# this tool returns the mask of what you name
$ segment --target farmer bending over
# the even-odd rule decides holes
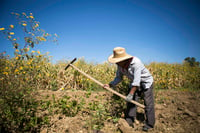
[[[123,75],[126,75],[130,80],[130,86],[127,97],[126,96],[127,105],[127,109],[125,115],[125,119],[129,125],[133,127],[133,123],[135,118],[136,118],[136,105],[129,102],[129,101],[133,100],[137,101],[142,92],[144,95],[145,113],[146,117],[146,121],[144,127],[143,125],[143,130],[146,131],[149,129],[154,127],[155,121],[154,101],[153,94],[153,78],[149,71],[148,70],[140,60],[136,57],[134,57],[126,53],[124,48],[120,47],[116,47],[115,49],[114,47],[113,53],[110,57],[109,55],[108,61],[111,63],[116,63],[117,65],[117,69],[116,76],[114,80],[108,84],[104,85],[104,87],[113,87],[117,85],[122,79]]]

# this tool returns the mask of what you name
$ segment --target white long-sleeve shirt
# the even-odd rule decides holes
[[[135,57],[134,56],[131,62],[128,67],[128,70],[121,68],[123,67],[118,66],[117,69],[116,75],[115,79],[111,82],[109,83],[114,86],[118,84],[118,83],[122,81],[123,77],[123,75],[125,75],[130,79],[131,83],[130,83],[132,87],[135,86],[141,87],[140,86],[141,84],[143,88],[146,89],[150,88],[153,82],[153,78],[149,71],[144,65],[139,58]]]

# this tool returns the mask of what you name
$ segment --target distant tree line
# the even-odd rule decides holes
[[[193,67],[196,66],[200,66],[200,62],[196,61],[196,58],[194,57],[188,57],[184,59],[184,63],[188,63],[189,65]]]

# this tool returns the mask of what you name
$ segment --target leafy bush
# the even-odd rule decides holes
[[[14,57],[12,58],[4,52],[0,54],[0,86],[1,84],[0,93],[0,132],[21,132],[30,131],[35,132],[41,125],[47,123],[46,118],[37,117],[36,113],[38,106],[38,102],[33,98],[34,91],[40,88],[44,88],[49,86],[50,84],[48,79],[49,75],[48,70],[51,70],[53,73],[52,66],[49,62],[49,58],[47,55],[43,55],[38,51],[30,50],[35,47],[35,45],[43,42],[49,40],[50,35],[40,28],[39,23],[35,19],[32,13],[28,15],[24,13],[20,14],[16,13],[11,13],[16,16],[16,17],[24,35],[24,42],[20,41],[14,31],[15,27],[14,25],[11,25],[7,28],[0,28],[0,30],[3,34],[5,38],[9,40],[13,46],[14,50]],[[52,86],[48,87],[51,88]],[[55,77],[49,77],[54,78]]]

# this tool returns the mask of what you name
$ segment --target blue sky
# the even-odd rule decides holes
[[[187,57],[194,57],[200,62],[200,0],[1,0],[0,9],[0,27],[5,27],[11,24],[16,24],[15,18],[11,14],[11,12],[15,12],[20,13],[24,12],[29,13],[33,13],[34,16],[40,23],[41,28],[46,30],[49,33],[55,33],[59,35],[58,41],[58,45],[51,43],[43,43],[42,45],[38,45],[35,49],[44,52],[50,52],[50,55],[53,56],[53,62],[60,60],[67,60],[72,59],[75,57],[83,57],[88,61],[98,62],[101,63],[107,60],[107,57],[111,54],[114,47],[120,46],[126,48],[127,53],[140,58],[145,63],[149,63],[154,61],[159,62],[176,63],[180,63]],[[0,52],[7,51],[8,54],[13,53],[13,49],[9,41],[7,40],[0,33]],[[21,31],[19,29],[16,33]]]

